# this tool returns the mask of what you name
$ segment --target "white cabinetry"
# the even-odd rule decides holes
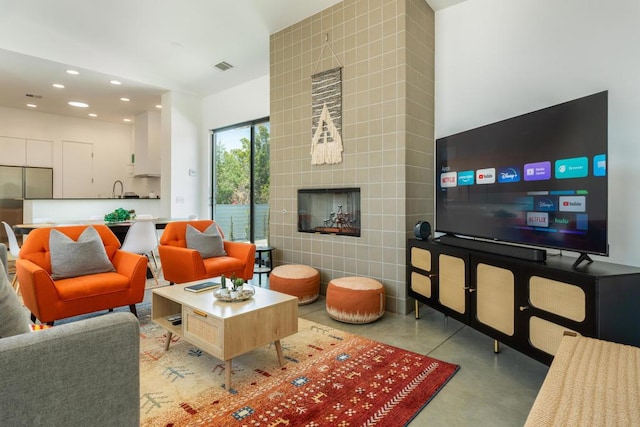
[[[26,142],[26,156],[27,166],[36,167],[53,167],[53,145],[52,141],[27,139]]]
[[[1,157],[0,164],[4,165],[13,166],[48,167],[53,167],[53,145],[52,141],[44,140],[39,140],[0,136],[0,149]]]
[[[135,155],[134,168],[134,176],[160,176],[160,114],[156,112],[146,112],[136,116],[134,140],[134,151]]]
[[[26,158],[25,139],[21,138],[3,137],[0,136],[0,152],[2,156],[2,160],[0,164],[11,166],[24,166],[26,163]]]

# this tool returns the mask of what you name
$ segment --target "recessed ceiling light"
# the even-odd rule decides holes
[[[112,80],[111,79],[110,84],[115,85],[121,85],[122,83],[120,81],[116,80]]]
[[[121,97],[120,100],[124,102],[129,102],[130,100],[130,99],[125,97]]]
[[[157,109],[161,109],[162,107],[162,105],[159,105],[159,104],[155,106]]]
[[[37,108],[37,106],[38,105],[34,104],[28,103],[30,104],[26,104],[27,107],[32,108]]]
[[[132,120],[128,118],[123,119],[124,122],[131,122]]]
[[[63,89],[61,88],[65,88],[66,87],[62,84],[56,83],[55,82],[52,86],[56,88]]]
[[[99,116],[95,113],[89,113],[88,115],[91,117],[96,118],[94,117],[98,117]]]
[[[66,70],[66,74],[67,73],[71,75],[79,75],[79,72],[75,70],[71,69],[67,69],[69,70]]]
[[[80,108],[87,108],[90,106],[86,103],[77,101],[72,101],[68,102],[69,105]]]

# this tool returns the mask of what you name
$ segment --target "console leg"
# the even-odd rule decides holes
[[[500,344],[498,340],[494,340],[494,353],[499,353],[500,351]]]
[[[415,300],[415,318],[418,319],[420,318],[419,311],[419,304],[417,300]]]

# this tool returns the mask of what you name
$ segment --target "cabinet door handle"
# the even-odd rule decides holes
[[[193,313],[202,317],[207,317],[207,313],[201,311],[195,310],[193,310]]]
[[[476,289],[471,287],[464,287],[465,290],[468,290],[469,293],[472,293],[476,291]]]
[[[519,310],[522,312],[530,308],[528,307],[530,306],[521,306],[520,305]]]

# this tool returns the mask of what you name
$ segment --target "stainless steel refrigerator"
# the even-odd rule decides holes
[[[0,166],[0,220],[5,221],[12,226],[23,222],[23,199],[35,199],[52,198],[53,190],[53,168],[6,166]],[[0,232],[1,240],[6,244],[6,238],[3,228]]]

